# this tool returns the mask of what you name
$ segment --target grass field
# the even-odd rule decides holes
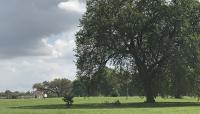
[[[156,104],[145,104],[143,103],[144,99],[143,98],[135,97],[129,97],[127,101],[125,97],[111,98],[113,97],[92,97],[88,98],[75,98],[74,104],[71,109],[66,109],[66,108],[61,98],[43,99],[27,99],[11,100],[3,99],[5,100],[0,100],[0,114],[200,114],[200,103],[197,103],[196,99],[192,98],[186,97],[183,99],[164,99],[158,98]],[[116,105],[112,103],[118,100],[121,102],[121,105]]]

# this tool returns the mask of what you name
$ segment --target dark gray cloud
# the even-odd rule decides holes
[[[0,58],[10,58],[22,56],[32,56],[45,55],[49,53],[45,48],[45,46],[41,41],[42,38],[47,37],[54,34],[58,34],[65,31],[68,31],[73,27],[78,25],[78,20],[81,16],[81,14],[77,12],[73,12],[72,10],[67,11],[60,8],[58,8],[58,4],[67,0],[0,0]]]

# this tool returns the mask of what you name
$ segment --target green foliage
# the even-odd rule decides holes
[[[127,73],[133,76],[137,83],[137,87],[146,98],[146,102],[155,102],[155,97],[164,93],[160,87],[164,87],[163,84],[169,88],[173,85],[173,89],[179,94],[184,94],[178,90],[186,88],[183,86],[184,81],[189,82],[187,76],[183,73],[190,70],[188,68],[193,68],[199,63],[199,59],[200,21],[200,3],[196,0],[171,0],[173,1],[159,0],[154,1],[152,0],[89,0],[87,3],[87,11],[83,17],[80,24],[81,30],[76,35],[76,46],[77,44],[76,52],[77,60],[78,76],[84,77],[89,77],[91,81],[100,72],[104,69],[107,64],[110,64],[120,71],[120,69],[125,69]],[[179,66],[177,70],[173,71],[169,69],[176,64],[172,62],[175,61],[180,60]],[[169,79],[167,83],[165,79]],[[182,74],[184,78],[182,80]],[[181,82],[177,82],[181,79]]]
[[[117,71],[117,69],[113,69],[109,68],[106,67],[106,68],[102,70],[96,74],[90,79],[89,77],[78,77],[77,80],[74,81],[73,84],[72,92],[74,96],[111,96],[115,97],[120,96],[129,96],[136,95],[138,94],[135,87],[134,87],[133,81],[132,76],[128,73],[125,71]]]
[[[40,90],[44,90],[45,89],[45,85],[41,83],[37,83],[35,84],[34,84],[32,88],[35,89]]]
[[[52,81],[45,81],[42,83],[37,83],[33,85],[33,89],[42,90],[50,96],[54,96],[56,95],[58,97],[64,97],[65,95],[70,93],[71,91],[72,82],[69,80],[64,78],[62,79],[55,79]]]
[[[82,97],[87,96],[87,89],[85,85],[80,79],[77,79],[73,81],[72,86],[72,92],[74,96],[77,96]]]
[[[0,92],[0,98],[3,99],[14,99],[27,98],[33,98],[34,97],[33,93],[28,91],[29,92],[23,92],[15,91],[13,92],[9,90],[4,91],[6,92]]]
[[[71,107],[74,101],[73,100],[74,97],[71,95],[66,95],[65,97],[64,95],[63,101],[66,102],[66,105],[69,109]]]

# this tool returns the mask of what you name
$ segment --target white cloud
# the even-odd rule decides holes
[[[70,0],[66,2],[60,2],[62,3],[58,4],[58,7],[67,11],[73,11],[81,13],[84,13],[86,10],[85,6],[86,7],[85,3],[83,3],[78,0]]]
[[[0,28],[0,45],[0,66],[0,78],[3,80],[0,80],[0,91],[3,91],[7,89],[15,91],[16,90],[22,91],[27,90],[31,90],[33,84],[47,80],[51,80],[55,78],[67,78],[71,80],[75,79],[76,71],[76,67],[74,61],[75,59],[73,50],[75,47],[74,35],[79,28],[77,27],[79,24],[79,19],[85,10],[85,4],[77,0],[70,0],[65,3],[64,0],[41,0],[43,1],[33,0],[29,1],[19,0],[10,1],[4,0],[6,1],[0,1],[0,14],[6,14],[4,15],[0,15],[0,24],[6,25]],[[14,11],[13,15],[7,15],[8,13]],[[8,27],[7,31],[4,30]],[[11,7],[6,7],[10,5]],[[9,33],[11,35],[6,35]],[[3,31],[5,31],[5,35]]]
[[[62,34],[52,36],[51,38],[56,38],[55,40],[50,42],[50,38],[43,38],[42,42],[48,49],[51,53],[50,55],[44,56],[34,56],[15,58],[7,60],[1,60],[0,58],[0,74],[4,74],[1,76],[5,76],[2,81],[1,79],[0,81],[0,91],[4,91],[7,89],[15,91],[16,90],[22,91],[27,90],[31,90],[33,84],[47,80],[52,80],[55,78],[67,78],[71,80],[75,80],[76,71],[76,67],[74,62],[73,61],[75,60],[74,55],[73,49],[75,48],[74,35],[78,29],[78,28],[75,30],[73,30],[69,32],[61,33]]]
[[[57,58],[62,57],[66,56],[64,55],[66,54],[73,51],[74,44],[74,40],[68,41],[68,42],[64,40],[60,39],[59,39],[55,41],[53,45],[49,44],[50,48],[51,46],[52,52],[52,56]]]

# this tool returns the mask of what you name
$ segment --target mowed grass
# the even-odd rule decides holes
[[[5,99],[0,100],[0,114],[200,114],[200,103],[198,103],[196,99],[188,97],[184,97],[184,99],[176,99],[170,98],[166,99],[158,98],[156,99],[157,103],[153,104],[146,104],[142,102],[144,102],[144,98],[134,97],[129,97],[128,100],[124,97],[115,97],[117,98],[109,97],[95,97],[83,98],[79,97],[74,99],[74,105],[69,109],[66,108],[63,101],[62,102],[62,98],[58,98],[40,99],[27,99],[9,100]],[[112,103],[118,100],[121,102],[121,105],[116,105]]]

